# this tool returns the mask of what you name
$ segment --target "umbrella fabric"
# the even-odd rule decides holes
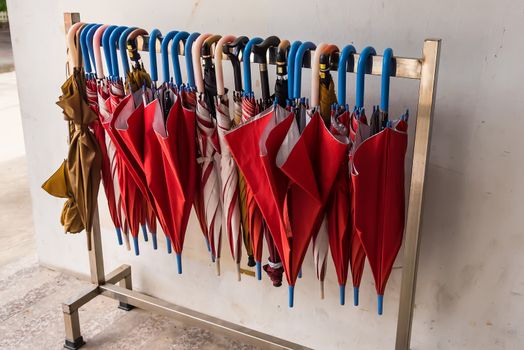
[[[318,111],[316,111],[299,138],[291,129],[279,153],[277,163],[281,169],[291,181],[291,186],[287,193],[287,215],[292,236],[291,256],[283,256],[283,260],[287,266],[288,278],[291,288],[291,293],[309,242],[319,226],[322,219],[323,211],[347,150],[347,142],[341,142],[334,137],[326,127]]]
[[[274,286],[280,286],[282,281],[283,267],[278,251],[273,240],[273,238],[264,222],[261,211],[259,209],[252,190],[248,186],[246,188],[246,205],[248,213],[249,232],[253,243],[253,248],[257,269],[257,278],[261,280],[261,263],[263,247],[263,237],[265,237],[269,255],[268,264],[264,265],[264,269],[271,279]],[[245,95],[242,99],[242,119],[244,123],[250,121],[254,116],[258,114],[260,110],[259,106],[252,95]]]
[[[321,292],[321,298],[324,299],[324,284],[329,246],[329,234],[328,229],[329,225],[327,216],[325,216],[317,233],[313,237],[313,250],[314,262],[316,270],[316,275],[320,282]],[[322,77],[320,78],[319,95],[319,111],[322,118],[327,127],[330,127],[331,117],[331,106],[338,101],[337,100],[334,89],[334,84],[330,73],[328,72],[322,72]],[[344,140],[347,145],[348,141]]]
[[[110,108],[109,95],[109,90],[106,79],[103,79],[98,82],[97,94],[98,92],[98,100],[99,118],[101,125],[104,129],[105,148],[107,152],[107,156],[109,163],[109,174],[110,178],[107,179],[107,183],[112,182],[112,186],[115,203],[116,216],[119,223],[124,232],[124,237],[128,251],[130,248],[128,226],[125,214],[121,192],[120,190],[119,167],[124,165],[120,164],[115,146],[107,130],[110,126],[112,115]],[[107,175],[102,174],[105,185]],[[110,198],[112,193],[106,193],[107,197]]]
[[[216,105],[217,129],[221,152],[220,163],[221,187],[221,196],[223,215],[223,221],[222,226],[227,234],[229,241],[230,249],[233,259],[237,265],[237,273],[239,281],[240,279],[240,269],[242,238],[241,225],[241,217],[237,167],[226,144],[225,137],[226,132],[231,129],[232,123],[229,113],[229,102],[226,90],[225,95],[217,96]]]
[[[210,249],[210,245],[208,239],[208,235],[205,211],[202,185],[200,181],[196,181],[194,189],[195,190],[193,202],[193,206],[202,232],[204,237],[209,251]],[[193,90],[183,89],[181,90],[179,95],[181,100],[182,108],[185,118],[189,121],[193,120],[196,126],[196,94]],[[195,136],[192,146],[195,153],[195,158],[201,158],[197,144],[197,136],[195,131],[193,131]],[[201,179],[201,167],[196,165],[195,172],[195,179]]]
[[[354,152],[352,172],[351,173],[354,190],[355,214],[355,226],[369,261],[375,281],[375,285],[378,296],[378,312],[382,314],[382,301],[387,281],[397,254],[401,246],[404,227],[404,163],[407,144],[407,125],[406,121],[401,121],[394,127],[387,127],[382,131],[364,141]]]
[[[261,138],[264,133],[267,136],[266,128],[272,128],[275,135],[275,128],[281,140],[276,140],[275,144],[283,140],[287,131],[291,125],[294,117],[291,113],[279,106],[275,109],[271,108],[263,112],[248,122],[242,124],[228,133],[225,137],[230,150],[239,168],[242,172],[244,176],[249,189],[252,190],[253,199],[256,200],[256,206],[263,216],[268,227],[268,231],[272,236],[272,241],[277,252],[282,252],[281,222],[280,210],[278,199],[275,195],[268,177],[263,175],[266,173],[262,162],[258,160],[261,150],[260,146]],[[257,233],[251,225],[249,233]],[[264,231],[259,231],[260,235]],[[262,225],[261,229],[266,228]]]
[[[239,168],[238,171],[238,182],[241,218],[243,238],[244,247],[248,256],[248,266],[255,266],[256,264],[254,254],[254,250],[260,251],[258,262],[261,260],[261,253],[262,237],[260,234],[260,239],[256,242],[257,246],[256,248],[252,247],[255,242],[252,241],[250,232],[249,213],[247,206],[247,194],[248,188],[244,177]],[[242,93],[239,91],[233,91],[233,125],[238,127],[242,122]]]
[[[173,102],[165,121],[159,107],[159,100],[155,99],[157,104],[155,117],[152,126],[161,149],[161,156],[163,160],[164,177],[167,188],[163,195],[167,195],[169,201],[170,213],[165,219],[167,225],[171,225],[171,239],[176,254],[179,267],[178,272],[182,273],[181,256],[188,222],[195,195],[196,175],[195,122],[194,112],[184,112],[181,97],[172,90],[168,90]],[[149,169],[150,173],[156,169]]]
[[[68,156],[64,164],[62,164],[63,170],[55,173],[42,187],[51,194],[58,194],[62,197],[66,196],[67,200],[62,211],[61,222],[66,232],[77,233],[85,229],[88,236],[88,248],[91,249],[91,233],[93,222],[93,216],[96,210],[98,190],[101,178],[101,171],[102,161],[99,147],[95,137],[88,127],[89,124],[96,120],[97,116],[90,108],[87,102],[85,82],[85,74],[82,68],[74,68],[73,73],[61,87],[62,93],[57,104],[62,108],[65,119],[74,125],[74,130],[70,137]]]
[[[217,264],[217,273],[220,273],[219,263],[221,242],[222,224],[222,208],[220,198],[220,149],[215,119],[213,119],[205,101],[204,93],[197,93],[199,94],[196,106],[196,114],[198,143],[200,155],[197,161],[200,165],[201,182],[209,244],[210,244],[212,256],[215,260]]]

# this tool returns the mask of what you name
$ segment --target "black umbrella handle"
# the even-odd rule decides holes
[[[223,45],[222,49],[224,54],[226,54],[231,62],[233,67],[235,91],[242,91],[242,82],[241,67],[239,57],[240,54],[249,40],[249,38],[245,36],[240,36],[235,40],[231,43]]]
[[[258,44],[253,47],[254,58],[254,62],[259,63],[260,77],[261,81],[262,97],[265,102],[270,98],[269,81],[267,67],[267,59],[266,55],[269,48],[278,46],[280,42],[279,38],[275,36],[270,36],[262,42]]]

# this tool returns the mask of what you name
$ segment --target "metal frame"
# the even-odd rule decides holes
[[[407,216],[404,246],[404,255],[395,350],[409,350],[410,345],[417,272],[425,177],[429,156],[432,123],[436,90],[441,41],[437,39],[428,39],[424,42],[422,58],[411,58],[395,57],[396,68],[393,75],[398,78],[404,78],[420,80],[412,170]],[[216,330],[236,335],[246,342],[267,349],[307,349],[306,347],[186,308],[132,290],[131,267],[125,264],[105,276],[100,231],[99,215],[96,209],[93,224],[93,231],[91,237],[92,248],[89,254],[92,286],[62,304],[66,335],[64,347],[76,350],[86,343],[81,336],[78,309],[97,296],[103,295],[120,301],[119,308],[129,310],[136,307],[180,318],[187,322],[210,326]],[[80,21],[80,13],[64,13],[64,21],[66,33],[72,24]],[[382,56],[373,56],[372,70],[367,74],[382,75]],[[147,51],[148,37],[138,41],[138,50]],[[268,64],[275,64],[275,50],[268,50]],[[356,72],[358,59],[357,53],[353,66],[348,68],[348,72]],[[310,55],[306,55],[303,67],[310,68]]]

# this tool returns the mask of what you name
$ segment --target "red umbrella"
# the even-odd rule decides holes
[[[115,146],[105,131],[106,126],[109,126],[112,116],[110,108],[108,83],[104,73],[104,67],[102,63],[100,46],[103,33],[109,25],[103,25],[95,31],[92,42],[93,46],[97,79],[97,103],[99,115],[99,119],[103,130],[95,128],[95,134],[97,136],[103,155],[102,176],[105,190],[108,201],[110,213],[118,233],[120,228],[124,228],[124,237],[128,251],[130,248],[129,239],[124,208],[122,204],[122,200],[119,181],[118,170],[119,164]],[[104,155],[107,154],[107,159]]]
[[[355,215],[355,225],[369,261],[375,281],[375,285],[378,296],[378,313],[382,315],[383,303],[383,296],[388,278],[394,262],[401,245],[404,226],[404,195],[404,168],[405,154],[407,147],[407,118],[403,118],[395,125],[389,121],[383,130],[365,140],[355,151],[353,160],[352,177],[354,189]],[[392,50],[387,48],[384,54],[383,65],[381,111],[386,121],[389,89],[389,79],[392,62]],[[363,99],[364,81],[357,78],[357,107],[363,107]],[[359,58],[359,71],[365,67],[367,57],[364,53],[375,51],[367,47],[363,52],[363,64]]]
[[[198,142],[200,157],[198,160],[200,167],[202,194],[206,219],[208,238],[211,248],[212,258],[216,261],[217,273],[220,274],[220,242],[222,230],[222,208],[220,198],[220,173],[219,169],[220,155],[220,150],[216,126],[216,120],[212,117],[210,109],[206,102],[206,92],[202,72],[202,67],[200,61],[201,53],[201,49],[205,40],[211,36],[211,34],[201,34],[192,47],[192,54],[194,75],[198,94],[198,99],[196,107],[196,115]]]
[[[231,254],[237,266],[237,274],[239,282],[241,278],[240,265],[242,254],[242,233],[240,203],[239,191],[238,172],[236,165],[226,144],[225,137],[226,132],[230,130],[233,124],[229,111],[229,100],[224,85],[222,65],[223,45],[234,41],[237,37],[228,35],[221,38],[216,45],[215,54],[215,66],[217,87],[216,110],[217,126],[221,155],[220,167],[221,183],[221,198],[223,210],[223,221],[222,226],[228,237]]]
[[[258,206],[254,195],[254,191],[251,189],[246,185],[246,202],[248,213],[248,218],[250,227],[249,231],[252,237],[254,254],[256,263],[257,277],[260,281],[261,277],[262,237],[265,237],[269,253],[268,264],[264,265],[264,269],[272,281],[273,285],[277,287],[281,285],[283,271],[284,271],[279,253],[272,236],[263,220],[262,213]],[[243,51],[244,85],[244,91],[242,101],[242,119],[244,123],[250,120],[261,111],[261,107],[255,100],[251,82],[251,72],[250,59],[253,46],[263,42],[262,38],[255,37],[248,41]],[[254,156],[258,156],[257,152]]]

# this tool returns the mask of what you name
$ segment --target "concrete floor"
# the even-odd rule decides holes
[[[36,255],[31,214],[31,205],[25,160],[23,153],[23,140],[14,73],[0,74],[0,117],[2,124],[0,139],[2,143],[0,155],[0,238],[0,349],[59,349],[63,347],[64,335],[61,302],[85,288],[89,283],[66,274],[39,266]],[[98,297],[80,309],[81,326],[84,339],[87,343],[84,349],[171,349],[192,350],[237,349],[248,350],[254,348],[229,337],[200,328],[190,327],[179,321],[137,309],[127,312],[118,309],[116,301],[103,297]]]

